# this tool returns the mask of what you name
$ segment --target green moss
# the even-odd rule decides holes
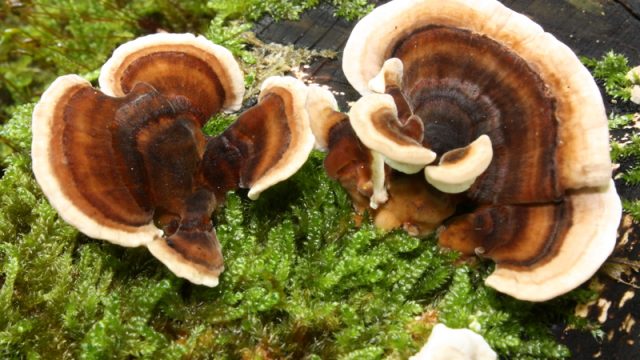
[[[628,102],[630,97],[631,82],[626,76],[630,69],[627,58],[612,51],[605,55],[599,60],[595,59],[583,58],[582,62],[591,69],[595,78],[603,82],[606,91],[611,100],[613,107],[617,106],[619,101]],[[640,137],[632,131],[628,131],[628,137],[616,138],[611,144],[611,158],[613,162],[624,163],[624,167],[616,177],[621,179],[625,184],[633,186],[640,184]],[[614,130],[619,130],[627,128],[639,120],[637,114],[618,114],[612,113],[609,118],[609,129]],[[623,204],[624,211],[632,216],[636,221],[640,221],[640,200],[632,200],[624,199]]]
[[[619,114],[611,113],[609,117],[609,129],[612,130],[621,129],[625,127],[626,126],[633,124],[634,119],[634,115],[632,114]]]
[[[35,100],[44,87],[57,76],[68,73],[84,74],[93,72],[100,67],[117,45],[140,35],[158,30],[203,32],[213,14],[211,10],[195,1],[173,1],[169,0],[155,1],[138,0],[122,3],[111,1],[32,0],[27,2],[13,1],[4,2],[0,18],[5,26],[0,35],[0,97],[6,98],[6,102],[19,104]],[[6,120],[8,109],[1,107],[0,112],[0,124]]]
[[[446,294],[436,306],[440,311],[441,321],[450,327],[459,328],[470,328],[483,335],[495,351],[511,359],[565,358],[570,356],[569,350],[564,346],[557,344],[553,338],[549,336],[549,331],[545,324],[557,322],[562,319],[568,320],[563,313],[579,297],[584,296],[591,297],[592,293],[588,292],[584,293],[576,292],[546,304],[537,304],[523,302],[498,294],[492,289],[482,286],[481,283],[493,268],[486,268],[474,269],[464,266],[456,269],[452,283]],[[588,299],[578,299],[583,301]]]
[[[626,76],[631,69],[628,64],[628,59],[623,55],[610,51],[599,60],[583,57],[581,59],[583,63],[592,71],[594,77],[602,81],[606,92],[615,99],[621,99],[625,101],[629,101],[631,94],[631,82]]]
[[[226,18],[242,18],[253,21],[258,20],[263,14],[267,14],[278,20],[286,19],[291,20],[295,20],[299,18],[302,12],[318,5],[322,2],[332,4],[336,9],[336,15],[343,17],[349,20],[354,20],[363,16],[374,7],[365,0],[332,0],[328,1],[312,0],[295,0],[291,1],[269,0],[242,0],[238,1],[216,0],[208,0],[207,6]]]
[[[636,221],[640,221],[640,201],[623,200],[623,207],[624,211],[631,215]]]

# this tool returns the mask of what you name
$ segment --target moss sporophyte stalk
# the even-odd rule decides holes
[[[229,358],[257,358],[356,359],[407,358],[421,347],[435,323],[470,328],[485,337],[493,349],[506,359],[569,358],[569,350],[556,341],[550,330],[553,324],[566,324],[591,330],[592,324],[573,316],[574,305],[594,299],[595,293],[581,288],[548,303],[536,304],[515,300],[486,287],[483,281],[493,270],[492,264],[461,259],[457,253],[438,248],[434,238],[419,239],[398,231],[387,233],[376,230],[367,217],[356,227],[350,199],[341,187],[326,176],[322,164],[324,154],[314,151],[299,173],[250,202],[244,192],[228,193],[225,205],[212,216],[225,255],[226,269],[217,288],[198,287],[173,275],[142,248],[127,249],[87,238],[59,218],[35,183],[31,168],[31,117],[35,101],[45,85],[62,73],[82,73],[94,81],[99,67],[118,44],[158,28],[178,32],[190,31],[207,34],[240,34],[250,30],[250,23],[266,13],[280,19],[317,5],[318,1],[167,2],[132,2],[123,9],[117,2],[64,2],[38,1],[18,5],[2,5],[8,10],[3,21],[15,30],[2,33],[3,40],[26,40],[0,42],[3,83],[1,91],[3,122],[0,134],[2,172],[0,190],[0,358]],[[266,52],[262,46],[234,35],[215,40],[230,48],[249,70],[254,63],[264,67],[264,74],[282,73],[288,69],[270,69],[264,58],[270,55],[309,61],[308,50],[275,47]],[[371,8],[363,1],[331,1],[343,15],[359,16]],[[234,115],[220,115],[204,128],[210,135],[218,132],[235,119]],[[613,156],[634,159],[640,154],[629,144],[614,145]],[[246,82],[254,88],[263,81],[250,78]],[[259,71],[244,71],[259,79]]]

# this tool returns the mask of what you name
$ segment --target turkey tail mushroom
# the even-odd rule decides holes
[[[34,109],[32,157],[34,174],[45,195],[63,219],[89,236],[124,246],[147,246],[150,252],[178,276],[197,284],[215,287],[224,268],[222,253],[210,215],[224,198],[226,191],[249,186],[249,197],[253,198],[270,186],[289,177],[302,166],[313,146],[313,138],[305,108],[306,86],[292,78],[272,78],[265,81],[258,105],[249,109],[223,134],[213,138],[205,136],[201,128],[210,116],[221,110],[236,110],[241,103],[243,90],[242,72],[228,50],[189,34],[156,34],[134,40],[121,46],[103,68],[100,77],[103,92],[93,88],[90,83],[75,75],[62,76],[52,83]],[[217,149],[225,150],[211,154]]]
[[[99,79],[100,88],[108,96],[124,96],[138,83],[144,82],[152,86],[165,96],[182,96],[187,98],[202,115],[204,121],[219,111],[237,111],[241,108],[244,91],[244,81],[242,72],[238,64],[229,50],[208,40],[204,37],[186,33],[182,34],[156,33],[135,39],[120,46],[113,52],[112,56],[102,67]]]
[[[240,187],[249,189],[248,197],[255,200],[263,190],[290,177],[304,164],[313,148],[315,139],[311,131],[308,114],[305,105],[307,94],[307,87],[301,81],[291,77],[269,77],[262,85],[258,104],[244,112],[228,129],[208,142],[204,156],[204,175],[208,182],[215,187],[218,195],[223,196],[226,191]]]
[[[509,9],[496,0],[394,0],[375,9],[355,26],[344,50],[343,69],[348,80],[363,96],[350,113],[354,129],[365,145],[385,156],[385,162],[395,169],[410,173],[425,167],[426,179],[441,191],[460,194],[465,205],[440,231],[440,243],[470,254],[476,253],[497,262],[496,272],[487,279],[487,284],[521,299],[539,301],[562,294],[580,285],[598,269],[612,251],[621,214],[620,202],[611,179],[607,118],[599,90],[589,72],[571,50],[528,18]],[[440,165],[429,165],[430,161],[440,158]]]

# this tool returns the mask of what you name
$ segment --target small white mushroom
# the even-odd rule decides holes
[[[425,176],[428,182],[433,185],[437,189],[446,193],[460,193],[468,190],[475,180],[479,176],[487,169],[491,162],[493,154],[491,140],[487,135],[482,135],[466,147],[452,150],[444,154],[441,158],[439,165],[430,165],[425,168]]]
[[[640,85],[635,85],[632,87],[630,100],[635,103],[638,104],[640,104]]]
[[[426,165],[436,160],[436,153],[426,148],[418,141],[403,132],[403,127],[398,118],[397,108],[392,96],[385,94],[370,94],[361,98],[354,104],[349,113],[350,122],[359,139],[369,148],[382,154],[385,158],[385,162],[394,169],[409,174],[418,172]]]
[[[627,79],[631,81],[634,84],[640,84],[640,66],[639,66],[632,68],[626,75]]]
[[[482,336],[468,329],[452,329],[443,324],[437,324],[433,329],[428,341],[420,351],[408,359],[413,360],[493,360],[497,359],[497,355],[491,348]]]

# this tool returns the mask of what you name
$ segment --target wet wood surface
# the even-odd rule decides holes
[[[637,270],[627,264],[640,260],[640,241],[638,237],[638,226],[626,215],[621,227],[617,250],[605,267],[632,270],[626,274],[621,274],[616,280],[601,271],[598,276],[598,281],[603,288],[601,297],[584,310],[593,321],[600,323],[604,335],[599,337],[587,332],[576,332],[559,323],[553,329],[559,339],[570,347],[575,359],[640,359],[640,326],[636,324],[640,316],[640,297],[635,292],[640,282]],[[632,66],[640,65],[640,0],[502,0],[505,5],[528,16],[570,47],[579,55],[599,58],[610,50],[627,55]],[[305,71],[313,82],[328,85],[338,94],[337,98],[343,110],[347,109],[347,102],[357,100],[359,96],[347,82],[341,70],[341,51],[347,40],[354,23],[333,17],[333,10],[327,6],[321,6],[304,14],[299,21],[277,22],[268,17],[261,20],[254,29],[257,36],[265,42],[274,42],[321,50],[328,49],[338,52],[337,59],[317,58]],[[616,184],[623,199],[636,199],[640,197],[640,187],[631,187],[618,180]],[[619,113],[639,112],[640,108],[632,105],[616,105],[607,100],[607,110]],[[613,134],[617,139],[629,134],[630,130]],[[622,170],[632,164],[622,164]]]

